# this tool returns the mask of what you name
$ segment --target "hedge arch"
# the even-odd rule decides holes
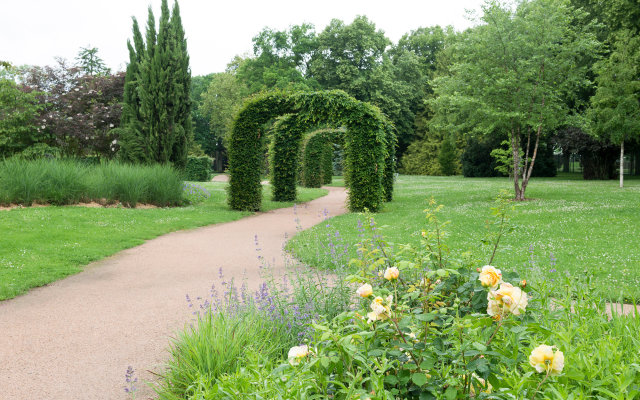
[[[303,186],[308,187],[317,188],[325,184],[331,183],[333,170],[333,143],[338,142],[343,142],[346,129],[323,129],[309,132],[303,142],[302,159],[302,180]]]
[[[384,200],[390,199],[393,186],[395,134],[391,125],[376,107],[359,101],[341,91],[298,92],[292,95],[279,92],[259,95],[246,102],[234,120],[229,143],[229,171],[230,177],[228,203],[232,209],[254,211],[260,210],[262,196],[260,178],[262,151],[266,123],[276,118],[272,148],[272,182],[275,201],[294,201],[298,156],[304,134],[308,129],[321,123],[346,128],[344,136],[345,168],[345,183],[349,189],[348,206],[351,211],[361,211],[365,209],[375,212],[379,210]]]

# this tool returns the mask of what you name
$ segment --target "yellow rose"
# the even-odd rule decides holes
[[[365,283],[356,290],[356,294],[364,298],[369,297],[373,292],[371,284]]]
[[[533,349],[529,358],[530,365],[535,368],[538,373],[548,373],[551,375],[556,375],[560,374],[564,366],[564,354],[554,346],[541,345]]]
[[[295,346],[290,349],[288,353],[288,360],[291,365],[298,365],[302,359],[308,355],[309,354],[309,350],[307,345],[303,345],[299,346]]]
[[[397,267],[389,267],[391,268],[387,268],[384,273],[384,278],[389,281],[398,279],[399,273],[399,271]]]
[[[500,270],[490,265],[484,265],[480,271],[479,277],[478,279],[484,287],[488,287],[494,290],[502,281],[502,274]]]
[[[519,288],[507,283],[501,283],[499,290],[493,290],[488,293],[488,300],[489,302],[487,312],[490,316],[502,316],[509,313],[516,315],[519,315],[524,312],[528,303],[527,294]]]
[[[367,314],[368,318],[368,322],[380,320],[385,320],[389,318],[390,312],[390,305],[392,301],[392,296],[387,296],[387,305],[383,298],[378,296],[371,302],[370,308],[373,310]]]
[[[473,373],[472,378],[476,381],[479,388],[483,393],[491,393],[492,389],[492,385],[484,379],[478,376],[477,374]],[[470,395],[471,397],[475,397],[476,394],[475,389],[473,383],[471,386]]]

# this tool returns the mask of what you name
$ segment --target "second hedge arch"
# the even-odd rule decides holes
[[[307,187],[318,188],[325,184],[331,183],[333,170],[332,157],[333,159],[333,143],[338,142],[343,143],[346,129],[325,129],[327,128],[309,132],[303,141],[302,158],[302,166],[301,173],[303,186]]]
[[[332,126],[345,127],[344,141],[346,185],[349,189],[348,206],[351,211],[361,211],[365,209],[375,212],[379,210],[383,202],[391,199],[395,166],[395,134],[392,126],[376,107],[357,100],[340,91],[323,91],[319,92],[304,92],[291,95],[279,92],[260,95],[248,101],[239,112],[233,124],[228,150],[230,175],[228,203],[232,209],[254,211],[260,210],[262,197],[260,179],[265,124],[276,118],[271,158],[273,174],[274,201],[290,201],[295,199],[295,189],[299,149],[305,132],[321,123]]]

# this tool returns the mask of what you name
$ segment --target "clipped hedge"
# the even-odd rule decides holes
[[[185,180],[190,181],[194,181],[203,182],[210,181],[212,177],[212,166],[213,160],[206,156],[198,157],[192,156],[188,156],[184,174],[185,176]]]
[[[378,108],[355,99],[341,91],[302,92],[290,95],[279,92],[259,95],[247,101],[234,120],[229,147],[229,168],[230,178],[228,202],[232,209],[255,211],[261,208],[260,164],[262,157],[263,124],[283,114],[296,114],[294,130],[286,133],[281,129],[275,131],[274,140],[281,144],[285,141],[277,136],[292,135],[293,142],[292,146],[273,144],[272,160],[289,160],[292,165],[286,168],[274,163],[272,167],[274,190],[280,178],[286,179],[286,185],[295,184],[300,137],[304,131],[302,125],[315,126],[321,122],[336,126],[345,126],[347,130],[344,141],[345,165],[349,190],[348,205],[351,211],[367,210],[374,212],[379,210],[383,201],[388,197],[384,172],[394,160],[388,161],[393,152],[386,148],[392,143],[388,136],[387,121]],[[298,148],[295,153],[290,152],[297,144]]]
[[[322,166],[323,180],[323,184],[332,184],[333,168],[333,143],[329,142],[325,144],[322,155]]]
[[[331,183],[333,171],[333,143],[342,143],[345,129],[320,129],[309,133],[304,143],[302,167],[303,185],[306,187],[319,187],[323,184]]]
[[[271,180],[273,196],[273,201],[294,201],[296,198],[296,188],[298,168],[298,154],[303,134],[303,124],[300,123],[298,115],[294,114],[286,114],[277,120],[274,129],[275,132],[270,153],[271,157],[270,162],[272,167]]]

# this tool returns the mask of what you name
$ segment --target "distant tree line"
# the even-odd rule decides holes
[[[186,43],[177,3],[171,12],[163,0],[158,27],[151,9],[144,38],[135,19],[126,73],[110,73],[92,46],[82,48],[73,66],[61,59],[55,67],[14,67],[4,60],[0,66],[0,152],[3,157],[18,154],[25,156],[58,155],[118,157],[135,162],[168,162],[183,167],[187,153],[207,154],[215,158],[217,170],[225,169],[225,143],[232,120],[245,98],[269,90],[298,91],[341,89],[359,100],[375,104],[393,123],[398,135],[397,156],[401,172],[413,174],[484,176],[511,175],[517,197],[523,198],[530,177],[555,175],[554,157],[562,159],[562,168],[569,166],[569,157],[580,156],[585,179],[612,179],[627,154],[634,162],[630,171],[640,172],[640,105],[640,10],[635,0],[531,0],[515,2],[486,1],[476,25],[462,32],[436,26],[413,29],[393,44],[366,16],[359,16],[349,23],[335,19],[319,33],[309,24],[294,25],[282,31],[265,28],[254,37],[252,54],[233,58],[224,72],[191,77]]]

